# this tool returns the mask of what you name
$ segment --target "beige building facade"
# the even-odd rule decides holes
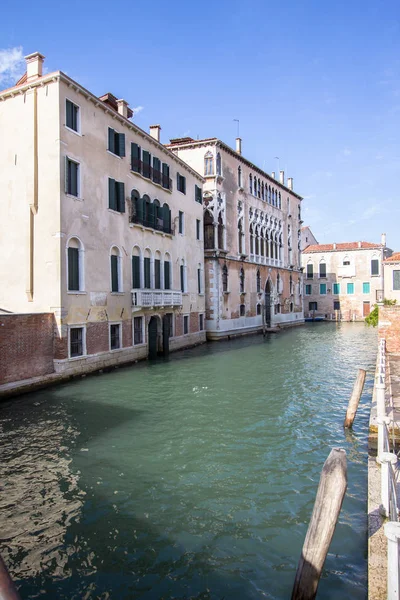
[[[202,227],[202,177],[160,142],[160,126],[152,126],[149,134],[134,125],[128,103],[109,94],[98,98],[60,71],[44,75],[42,70],[43,56],[37,53],[27,56],[27,72],[15,86],[0,93],[0,133],[4,143],[0,144],[0,180],[3,259],[0,264],[0,308],[14,312],[53,312],[56,320],[56,372],[71,372],[106,366],[205,341],[205,295]]]
[[[383,263],[384,275],[384,298],[390,300],[395,300],[400,306],[400,252],[395,252],[389,257],[385,259]]]
[[[383,298],[384,281],[383,260],[392,252],[386,246],[386,241],[384,233],[380,244],[365,242],[358,242],[310,245],[302,252],[302,262],[304,270],[304,286],[305,318],[321,317],[334,320],[355,321],[364,320],[376,302]]]
[[[286,185],[282,170],[278,181],[273,174],[268,174],[242,156],[240,137],[236,141],[236,151],[217,138],[198,140],[190,138],[172,139],[168,147],[179,157],[204,176],[205,182],[203,189],[206,300],[206,326],[208,339],[216,339],[260,331],[265,323],[267,327],[296,325],[303,322],[302,281],[300,252],[301,196],[293,191],[293,179],[289,178]]]
[[[301,243],[300,247],[302,252],[310,245],[314,245],[318,244],[318,242],[311,230],[309,226],[306,226],[301,228]]]

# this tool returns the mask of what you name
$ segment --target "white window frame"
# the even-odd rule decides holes
[[[122,266],[122,254],[121,249],[115,244],[111,246],[109,253],[109,257],[110,279],[110,293],[114,295],[117,294],[124,294],[123,282],[122,271],[123,271]],[[117,260],[118,282],[118,291],[112,291],[112,278],[111,259],[113,247],[117,249],[119,253],[117,256]]]
[[[65,155],[65,160],[64,186],[66,196],[72,198],[76,200],[83,200],[82,192],[81,177],[81,165],[80,161],[69,155]],[[77,175],[77,196],[69,193],[67,187],[67,179],[68,165],[68,161],[74,163],[78,166]]]
[[[140,347],[146,344],[145,333],[145,319],[144,315],[133,315],[132,318],[132,346],[135,347]],[[136,318],[141,318],[142,320],[142,328],[141,326],[142,334],[142,342],[138,344],[135,344],[135,340],[134,335],[135,331],[134,324],[134,319]]]
[[[122,349],[122,322],[120,321],[110,321],[109,324],[109,351],[114,352]],[[117,348],[112,349],[111,346],[111,326],[113,325],[118,325],[119,327],[119,347]]]
[[[76,235],[71,235],[67,240],[65,249],[66,259],[66,289],[68,294],[86,294],[85,287],[85,249],[83,244],[80,238]],[[68,252],[69,244],[72,239],[77,239],[80,245],[78,250],[79,256],[79,290],[69,290],[68,286],[69,282],[69,273]]]
[[[82,137],[81,128],[81,106],[75,102],[75,101],[68,97],[66,97],[65,100],[65,125],[64,125],[67,130],[81,137]],[[67,110],[66,108],[68,100],[70,102],[78,108],[78,112],[77,125],[78,129],[76,130],[75,130],[71,128],[66,124],[67,118]]]
[[[71,360],[78,360],[82,358],[83,357],[87,356],[86,331],[86,324],[75,324],[73,325],[69,325],[68,328],[68,359]],[[82,349],[83,351],[82,355],[76,356],[71,357],[71,337],[70,335],[71,329],[77,329],[79,328],[83,330],[82,341]]]

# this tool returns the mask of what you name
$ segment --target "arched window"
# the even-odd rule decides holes
[[[265,254],[268,259],[270,255],[269,239],[269,236],[268,231],[266,231],[265,236]]]
[[[264,232],[265,231],[261,230],[260,243],[260,253],[263,258],[264,256]]]
[[[163,222],[162,224],[164,233],[171,233],[171,212],[168,204],[164,202],[162,209],[162,216]]]
[[[326,265],[325,261],[321,261],[319,264],[319,278],[326,278]]]
[[[160,203],[158,199],[153,200],[154,212],[154,219],[155,229],[162,231],[163,229],[163,209],[160,205]]]
[[[213,156],[211,152],[207,152],[205,155],[204,160],[204,173],[206,176],[209,175],[213,175],[214,171]]]
[[[135,246],[132,251],[132,289],[139,289],[142,287],[141,274],[142,269],[141,262],[141,252],[139,247]]]
[[[280,294],[281,292],[281,279],[279,273],[277,275],[277,293]]]
[[[228,269],[226,265],[223,265],[222,270],[222,286],[223,292],[227,292],[228,290]]]
[[[243,231],[242,220],[240,219],[238,223],[238,250],[240,254],[243,254]]]
[[[273,257],[278,258],[278,245],[277,236],[275,233],[274,247],[275,245],[275,253],[274,251],[275,256]]]
[[[264,182],[262,182],[261,187],[261,197],[263,201],[265,199],[264,190]]]
[[[290,312],[293,312],[293,302],[291,302],[290,305]]]
[[[259,229],[257,226],[255,229],[255,254],[258,255],[259,255]]]
[[[245,289],[245,275],[243,267],[240,270],[239,282],[240,292],[240,293],[244,293]]]
[[[254,242],[253,227],[251,224],[249,229],[250,237],[250,254],[253,254],[254,252]]]
[[[145,251],[144,256],[144,288],[149,289],[151,289],[152,285],[151,278],[151,252],[149,248],[148,247]]]
[[[204,249],[215,249],[214,234],[214,224],[212,215],[209,211],[205,211],[204,216]]]
[[[219,152],[218,151],[216,158],[216,169],[217,175],[221,176],[222,174],[221,156]]]
[[[258,268],[256,275],[256,285],[257,293],[261,293],[261,278],[260,271]]]
[[[154,288],[159,290],[162,286],[161,285],[161,253],[157,250],[155,254],[154,267]]]
[[[261,315],[261,304],[259,303],[257,303],[256,309],[256,313],[257,315]]]
[[[269,186],[268,189],[268,203],[271,204],[271,186]]]
[[[119,247],[113,246],[110,251],[110,261],[111,283],[111,292],[122,292],[122,264],[121,253]]]
[[[238,187],[242,187],[242,172],[241,167],[239,164],[238,171]]]
[[[222,214],[220,211],[218,218],[218,248],[223,250],[224,246],[224,228],[223,223]]]
[[[180,265],[180,287],[182,292],[185,293],[187,290],[186,268],[186,263],[184,259],[182,259]]]
[[[252,175],[253,174],[249,174],[249,191],[252,195],[253,191],[253,185],[252,180],[253,182]]]
[[[258,179],[257,194],[258,198],[262,197],[261,196],[261,183],[259,177]]]
[[[76,237],[70,237],[67,243],[67,287],[68,291],[84,291],[84,248],[82,242]]]
[[[130,223],[142,223],[143,219],[143,207],[140,198],[139,192],[135,188],[131,192],[131,206]]]
[[[172,287],[171,258],[169,254],[170,253],[166,253],[164,257],[164,289],[168,290]]]

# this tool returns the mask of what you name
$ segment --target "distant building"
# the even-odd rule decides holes
[[[317,245],[318,243],[309,226],[306,226],[301,228],[301,236],[300,249],[302,253],[308,245]]]
[[[303,323],[302,278],[300,255],[301,196],[293,191],[293,179],[289,178],[286,185],[282,170],[278,181],[273,175],[268,174],[242,156],[240,137],[236,141],[236,151],[217,138],[197,140],[188,137],[172,140],[168,147],[179,157],[204,176],[205,182],[203,189],[206,298],[206,318],[207,338],[214,339],[254,332],[262,328],[264,319],[267,326],[286,326]]]
[[[396,300],[400,306],[400,252],[396,252],[389,257],[385,259],[383,263],[384,273],[384,295],[385,299],[392,300]]]
[[[359,241],[358,242],[309,245],[302,254],[302,262],[304,270],[304,285],[305,317],[322,316],[329,319],[352,321],[363,320],[369,313],[374,304],[383,297],[384,283],[383,261],[392,251],[386,247],[386,237],[384,233],[380,244]]]
[[[42,54],[36,53],[26,57],[27,71],[15,86],[0,93],[0,203],[2,259],[0,263],[0,308],[14,312],[53,312],[56,324],[55,371],[72,373],[119,363],[205,341],[205,304],[202,190],[203,178],[160,142],[160,126],[154,125],[147,134],[131,121],[132,111],[125,100],[117,98],[110,93],[97,97],[61,71],[42,74]]]

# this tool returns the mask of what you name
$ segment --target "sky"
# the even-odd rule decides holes
[[[380,242],[382,232],[386,232],[388,247],[400,251],[400,196],[398,190],[400,171],[400,0],[287,0],[281,2],[266,0],[216,0],[209,2],[194,0],[154,0],[147,2],[116,0],[70,0],[66,3],[49,0],[2,3],[0,26],[0,89],[11,86],[24,71],[23,55],[38,51],[45,55],[45,71],[61,70],[98,96],[108,92],[128,101],[135,110],[134,121],[146,131],[151,124],[160,123],[163,144],[173,137],[190,136],[194,138],[217,137],[234,148],[238,118],[243,155],[268,172],[285,170],[285,177],[294,177],[294,190],[303,196],[303,219],[320,243],[355,241]]]

